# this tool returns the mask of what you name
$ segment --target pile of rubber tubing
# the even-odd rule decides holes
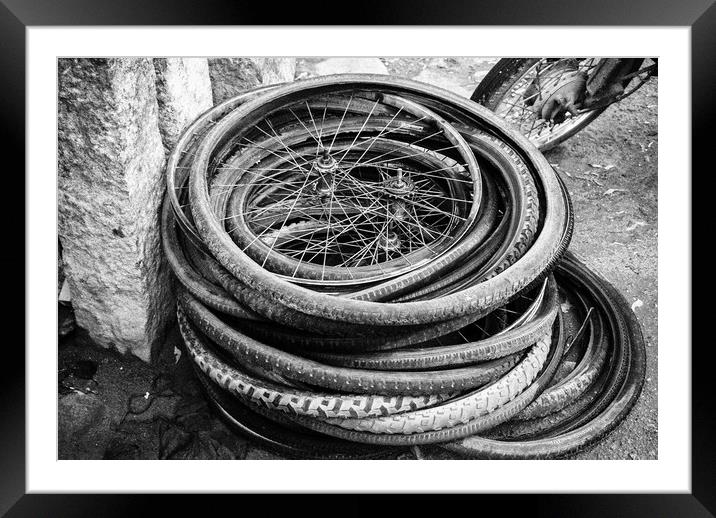
[[[573,228],[571,204],[562,182],[537,149],[483,107],[449,92],[420,83],[385,76],[339,75],[259,88],[224,102],[201,115],[181,137],[167,163],[167,197],[163,206],[162,228],[165,253],[177,280],[178,323],[190,359],[217,412],[237,430],[282,455],[301,458],[389,458],[415,445],[436,444],[464,456],[479,458],[547,458],[572,454],[606,435],[627,415],[641,392],[645,373],[645,351],[640,327],[625,300],[613,287],[566,251]]]

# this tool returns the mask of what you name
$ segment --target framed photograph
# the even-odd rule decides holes
[[[710,147],[715,9],[709,0],[681,3],[560,5],[468,6],[365,5],[346,26],[299,9],[219,4],[207,10],[190,3],[2,2],[6,156],[24,156],[25,180],[25,290],[25,355],[13,347],[4,382],[3,514],[22,516],[127,513],[128,495],[139,493],[430,493],[531,494],[513,501],[527,513],[537,505],[553,516],[712,516],[716,507],[707,347],[692,347],[691,258],[691,172]]]

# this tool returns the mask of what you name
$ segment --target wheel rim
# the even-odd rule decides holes
[[[210,252],[237,281],[249,289],[264,292],[273,301],[302,314],[350,323],[372,323],[382,326],[420,324],[446,321],[470,315],[474,319],[480,313],[498,306],[515,292],[530,283],[562,253],[571,234],[571,222],[568,198],[558,179],[542,155],[520,134],[508,128],[492,112],[454,94],[407,80],[365,75],[343,75],[297,82],[268,93],[241,106],[225,117],[205,135],[192,161],[188,186],[191,213],[198,231]],[[547,233],[532,227],[535,238],[528,248],[516,249],[512,254],[511,267],[459,293],[442,295],[437,306],[435,300],[423,300],[401,304],[374,302],[375,298],[336,297],[331,294],[285,282],[263,269],[238,248],[217,219],[208,194],[207,168],[230,154],[231,145],[265,113],[291,99],[295,99],[308,92],[321,92],[326,87],[370,87],[377,85],[411,99],[425,100],[424,104],[460,126],[470,125],[478,131],[483,128],[512,148],[508,151],[524,161],[543,192],[550,192],[550,202],[540,214],[540,228],[552,229]],[[434,262],[407,286],[411,290],[415,284],[449,269],[455,260],[464,258],[480,245],[479,237],[471,237],[445,254],[445,258]],[[399,276],[396,287],[406,286]],[[499,285],[500,290],[497,296],[492,295]],[[310,304],[304,304],[305,297],[310,297]]]
[[[479,213],[482,185],[479,167],[471,150],[460,134],[432,111],[411,100],[384,92],[342,89],[327,96],[323,92],[264,110],[253,125],[254,131],[232,142],[233,151],[214,163],[215,175],[208,187],[214,211],[236,244],[261,266],[287,279],[326,288],[379,282],[415,270],[448,250],[468,231]],[[357,96],[357,106],[350,107]]]

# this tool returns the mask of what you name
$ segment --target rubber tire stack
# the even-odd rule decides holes
[[[177,279],[178,323],[189,355],[214,407],[236,430],[284,456],[299,458],[392,458],[411,445],[436,444],[469,458],[552,458],[574,453],[604,436],[627,415],[640,394],[645,374],[645,350],[640,328],[626,301],[612,286],[566,251],[572,232],[571,203],[562,182],[544,158],[525,138],[509,129],[491,112],[471,101],[425,84],[383,76],[338,75],[261,88],[224,102],[203,114],[186,130],[167,161],[167,196],[162,211],[162,235],[166,257]],[[381,156],[390,155],[436,192],[448,193],[446,235],[408,254],[415,262],[393,258],[377,265],[314,267],[263,245],[260,233],[275,232],[272,243],[296,241],[307,226],[331,236],[324,206],[320,217],[287,225],[288,216],[265,204],[263,213],[276,213],[259,234],[245,215],[250,200],[270,199],[279,184],[292,186],[296,178],[318,182],[313,159],[334,145],[384,166]],[[361,187],[381,207],[397,206],[384,182],[370,182],[344,168],[335,173]],[[309,201],[320,208],[320,193],[315,188]],[[337,182],[330,185],[331,196],[339,197]]]

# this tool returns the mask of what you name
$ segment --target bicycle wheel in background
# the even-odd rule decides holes
[[[623,97],[623,90],[632,80],[643,59],[620,59],[613,71],[607,74],[607,80],[600,78],[592,83],[595,74],[602,66],[613,64],[614,60],[595,58],[507,58],[499,61],[488,73],[473,92],[471,99],[487,107],[505,120],[515,129],[524,135],[542,151],[550,150],[586,127],[604,111],[612,101],[599,102],[591,109],[583,110],[579,104],[569,113],[550,122],[544,114],[550,111],[549,106],[566,89],[583,90],[580,97],[589,96],[593,88],[603,88],[616,84],[617,89],[621,87],[619,99]],[[608,79],[612,76],[620,78],[625,75],[629,77],[620,83]],[[605,99],[612,95],[606,92]]]

